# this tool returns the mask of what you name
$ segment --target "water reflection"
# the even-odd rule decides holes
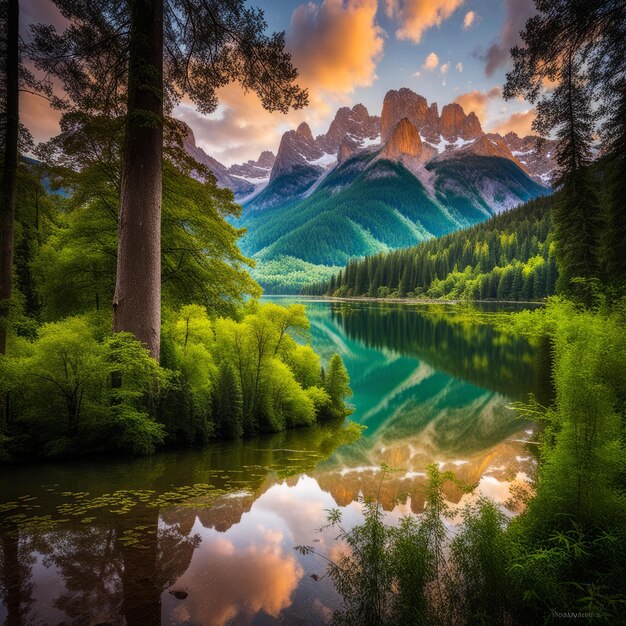
[[[31,624],[121,625],[184,624],[326,624],[339,600],[327,579],[314,580],[324,572],[324,562],[297,553],[292,546],[314,542],[320,551],[331,555],[336,548],[333,532],[316,533],[329,508],[340,506],[348,527],[362,519],[358,495],[379,492],[392,520],[409,511],[423,510],[425,466],[433,460],[502,503],[508,496],[508,482],[533,473],[532,426],[519,421],[508,405],[532,392],[545,401],[549,394],[545,369],[547,349],[483,326],[451,319],[452,312],[383,305],[332,305],[316,303],[310,307],[313,343],[326,357],[339,350],[353,379],[355,419],[367,425],[365,437],[347,446],[342,424],[327,424],[247,441],[217,443],[201,450],[175,451],[146,459],[4,467],[0,477],[1,591],[0,622],[13,626]],[[380,464],[403,468],[380,486]],[[445,494],[451,502],[462,503],[467,496],[450,483]],[[400,494],[409,495],[404,504],[397,502]]]

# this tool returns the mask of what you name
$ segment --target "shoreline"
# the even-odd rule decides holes
[[[402,298],[398,297],[390,298],[385,298],[361,296],[350,296],[344,297],[289,294],[265,294],[261,297],[274,298],[288,298],[309,299],[324,302],[382,302],[406,304],[425,304],[429,305],[434,304],[454,305],[473,304],[488,304],[501,305],[505,304],[522,305],[529,305],[540,306],[545,304],[545,301],[489,300],[449,300],[418,298]]]

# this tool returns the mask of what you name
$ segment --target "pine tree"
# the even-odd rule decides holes
[[[228,362],[224,361],[220,365],[213,395],[213,417],[219,434],[225,437],[233,438],[240,437],[243,433],[243,396],[240,382],[233,368]]]
[[[344,401],[346,397],[350,397],[352,394],[349,383],[350,383],[349,376],[341,358],[338,354],[334,354],[331,358],[325,377],[325,388],[331,399],[332,411],[334,415],[338,417],[345,416],[346,412]]]

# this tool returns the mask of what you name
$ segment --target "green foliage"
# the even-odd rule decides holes
[[[61,134],[41,149],[47,159],[55,164],[56,184],[72,189],[72,195],[66,200],[53,232],[31,264],[46,319],[54,319],[74,313],[109,307],[113,299],[116,268],[121,163],[118,156],[123,128],[118,120],[75,113],[64,115]],[[168,151],[163,170],[162,230],[162,296],[164,306],[173,308],[192,303],[200,304],[216,315],[234,315],[247,294],[257,296],[261,292],[247,272],[253,263],[241,254],[236,244],[243,232],[233,227],[225,218],[240,215],[230,190],[219,189],[211,177],[203,183],[193,177],[193,163],[174,144]],[[177,129],[169,130],[175,142]]]
[[[2,428],[12,436],[2,438],[3,449],[17,455],[70,456],[108,450],[147,455],[164,442],[203,443],[214,437],[236,437],[314,424],[315,420],[349,414],[343,399],[350,394],[346,370],[337,354],[331,361],[326,389],[319,357],[310,347],[295,340],[307,338],[308,322],[303,304],[286,307],[249,301],[239,322],[231,318],[210,319],[204,306],[188,305],[164,315],[162,361],[160,366],[131,335],[109,332],[110,319],[101,315],[76,316],[41,326],[35,339],[16,341],[11,355],[0,359],[2,411],[10,420]]]
[[[449,600],[452,614],[458,616],[459,621],[475,625],[504,624],[511,623],[514,590],[508,570],[511,551],[510,538],[506,532],[507,517],[494,502],[482,497],[476,501],[467,505],[462,514],[463,520],[458,532],[450,543],[450,557],[453,567],[448,579]]]
[[[345,398],[351,396],[352,394],[349,384],[349,376],[340,356],[335,353],[331,358],[325,378],[325,388],[330,400],[330,411],[333,416],[346,416]]]
[[[608,312],[578,311],[571,303],[555,302],[545,312],[526,316],[525,325],[533,321],[550,332],[555,350],[555,377],[557,396],[555,406],[543,413],[542,420],[547,426],[543,437],[542,460],[537,479],[536,496],[530,500],[527,511],[512,523],[509,533],[516,546],[512,572],[526,604],[537,615],[545,614],[549,609],[559,611],[576,610],[595,613],[597,622],[616,620],[622,614],[626,599],[620,582],[625,574],[624,529],[626,525],[626,484],[624,480],[624,438],[626,419],[626,376],[624,368],[626,336],[622,306]]]
[[[213,397],[213,412],[216,422],[216,428],[220,434],[226,437],[232,437],[236,438],[242,436],[243,432],[243,396],[240,382],[237,378],[234,369],[228,362],[224,361],[220,366],[216,383],[216,390]]]
[[[122,334],[101,338],[97,320],[81,317],[73,317],[61,322],[43,324],[35,341],[21,343],[21,351],[16,355],[2,359],[5,400],[9,414],[13,441],[11,445],[14,452],[50,456],[61,456],[91,452],[104,448],[139,454],[151,453],[163,440],[163,428],[150,417],[147,407],[148,399],[167,383],[167,376],[149,356],[146,350],[130,335]],[[121,374],[121,385],[113,386],[110,379],[113,373]]]
[[[438,299],[500,300],[538,300],[554,293],[557,274],[551,231],[551,216],[552,198],[540,198],[496,216],[481,224],[423,243],[418,246],[349,262],[346,268],[330,281],[304,289],[303,293],[341,296],[400,297],[414,296]]]

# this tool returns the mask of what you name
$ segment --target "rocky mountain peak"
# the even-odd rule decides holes
[[[358,146],[349,136],[345,136],[342,141],[339,147],[337,155],[337,162],[339,165],[346,161],[349,157],[356,153]]]
[[[426,99],[407,88],[402,88],[398,90],[391,90],[385,95],[381,117],[381,139],[383,143],[387,140],[400,120],[405,118],[419,130],[431,131],[436,129],[438,120],[437,108],[429,107]]]
[[[422,151],[422,144],[419,132],[415,126],[411,123],[407,117],[403,117],[400,121],[394,128],[381,153],[382,157],[390,159],[398,159],[400,156],[405,155],[416,157],[420,155]]]
[[[242,178],[255,184],[259,184],[269,179],[270,173],[276,158],[274,154],[270,151],[263,151],[257,160],[249,160],[245,163],[232,165],[228,170],[229,174]]]
[[[452,103],[444,106],[442,110],[439,125],[440,134],[446,139],[451,140],[460,138],[467,140],[475,139],[483,134],[482,128],[480,122],[474,112],[470,112],[467,116],[459,103]]]
[[[318,166],[311,165],[311,161],[315,161],[323,156],[324,152],[317,144],[312,135],[311,130],[306,122],[302,122],[295,131],[289,131],[283,134],[277,154],[271,171],[270,182],[280,176],[290,174],[295,170],[303,166],[308,169],[312,168],[316,172],[322,170]]]
[[[297,127],[296,132],[312,142],[314,141],[313,136],[311,130],[309,126],[306,122],[303,122]]]
[[[377,137],[380,131],[380,118],[377,116],[370,116],[366,107],[361,104],[356,104],[351,108],[347,107],[343,107],[339,109],[330,125],[327,133],[318,137],[317,142],[326,153],[331,154],[338,152],[340,146],[345,137],[348,136],[357,144],[361,143],[365,140]]]
[[[272,151],[266,150],[261,153],[256,163],[258,166],[271,168],[275,161],[276,157]]]

